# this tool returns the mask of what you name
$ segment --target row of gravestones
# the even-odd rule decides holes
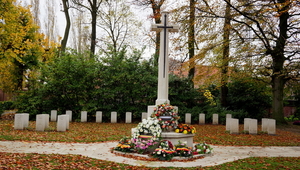
[[[17,113],[19,114],[15,114],[14,123],[14,129],[17,130],[22,130],[28,127],[29,125],[29,113]],[[49,128],[49,114],[37,114],[36,117],[36,131],[45,131],[45,129]],[[57,131],[66,131],[66,129],[69,129],[69,115],[65,114],[67,115],[60,115],[58,116],[57,127]]]
[[[67,109],[66,114],[62,115],[57,115],[57,110],[52,110],[50,118],[51,121],[57,121],[57,131],[66,131],[69,127],[69,122],[72,121],[72,111],[68,110]],[[29,122],[29,113],[19,113],[15,115],[14,129],[18,130],[22,130],[28,126]],[[36,131],[43,131],[49,127],[49,114],[37,114],[36,117]],[[230,131],[231,134],[235,134],[239,133],[239,120],[232,118],[231,114],[226,114],[226,131]],[[262,131],[268,132],[268,134],[274,135],[276,132],[276,122],[274,119],[270,119],[262,118]],[[250,135],[251,134],[257,134],[257,119],[244,118],[244,131],[248,131]],[[102,111],[96,111],[96,123],[102,123]],[[191,113],[185,113],[185,123],[190,125],[192,120]],[[125,123],[132,123],[132,112],[126,112],[126,119]],[[87,122],[87,111],[81,111],[81,122]],[[111,112],[111,123],[117,123],[117,112]],[[199,117],[199,124],[205,124],[205,114],[200,112]],[[214,125],[218,124],[219,116],[218,114],[213,114],[212,121]],[[142,114],[142,119],[146,119],[148,115],[145,111]]]
[[[234,119],[231,114],[226,114],[226,131],[229,131],[231,135],[232,134],[238,134],[239,132],[239,119]],[[270,135],[275,135],[276,133],[276,119],[262,118],[262,130],[263,132],[267,132]],[[258,123],[257,119],[245,118],[244,121],[244,131],[249,133],[250,134],[255,134],[259,133],[257,131]],[[219,115],[217,114],[213,114],[212,119],[212,124],[217,125],[219,122]],[[199,116],[199,124],[205,124],[205,115],[204,113],[200,113]],[[186,113],[185,116],[185,123],[187,124],[191,124],[191,115],[190,113]]]
[[[276,133],[276,119],[262,118],[262,123],[261,125],[262,129],[260,129],[264,132],[266,132],[270,135],[275,135]],[[238,134],[239,132],[239,119],[232,118],[231,115],[232,114],[227,114],[226,117],[226,131],[229,131],[231,135],[232,134]],[[258,119],[244,118],[244,132],[248,132],[249,134],[256,135],[258,132]]]

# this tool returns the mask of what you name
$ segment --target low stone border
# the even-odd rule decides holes
[[[114,153],[116,155],[121,156],[138,160],[153,161],[162,161],[158,159],[145,154],[131,153],[126,152],[122,152],[111,149],[111,153]],[[193,161],[199,159],[203,159],[203,158],[208,156],[212,156],[212,152],[211,154],[203,154],[193,155],[193,157],[182,157],[176,156],[172,158],[172,160],[166,162],[186,162]]]

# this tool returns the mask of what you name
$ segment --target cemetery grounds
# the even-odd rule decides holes
[[[118,141],[125,136],[130,136],[131,128],[137,127],[137,123],[99,123],[89,122],[85,123],[75,122],[70,122],[70,129],[65,132],[56,132],[56,122],[50,122],[50,127],[43,132],[35,131],[35,122],[30,120],[29,127],[24,130],[14,130],[14,122],[8,118],[0,118],[0,141],[18,141],[31,142],[40,141],[44,142],[81,143],[88,143],[114,141]],[[79,155],[40,154],[8,153],[0,152],[0,169],[181,169],[183,168],[163,167],[155,168],[135,166],[94,159]],[[237,135],[233,135],[226,132],[225,125],[213,125],[207,124],[205,125],[195,125],[197,132],[194,138],[194,142],[198,143],[203,142],[213,145],[238,146],[300,146],[300,126],[290,124],[288,125],[277,126],[276,135],[272,136],[260,131],[262,127],[258,126],[258,135],[243,134],[243,124],[239,128],[241,133]],[[300,157],[276,157],[272,158],[262,157],[255,157],[253,158],[248,158],[215,166],[211,167],[206,167],[184,168],[185,169],[299,169],[300,165]]]

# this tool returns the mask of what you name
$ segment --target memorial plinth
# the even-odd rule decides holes
[[[172,132],[162,132],[161,135],[162,140],[167,140],[171,141],[173,145],[175,145],[179,143],[180,140],[181,143],[186,142],[187,146],[189,147],[193,147],[193,138],[195,134],[187,134]]]

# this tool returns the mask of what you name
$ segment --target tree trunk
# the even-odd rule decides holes
[[[69,35],[71,23],[70,22],[69,9],[68,0],[62,0],[63,4],[64,11],[66,19],[66,29],[65,27],[64,37],[61,42],[61,51],[64,52],[65,52],[66,47]]]
[[[91,7],[92,8],[91,12],[92,20],[92,25],[91,40],[91,45],[90,50],[91,54],[91,58],[93,57],[95,53],[96,39],[96,30],[97,10],[98,12],[97,5],[97,0],[93,0],[93,3]]]
[[[195,52],[195,0],[190,0],[190,10],[189,25],[188,38],[188,42],[189,58],[191,63],[189,65],[189,74],[188,72],[189,81],[193,84],[193,88],[194,86],[193,80],[195,72],[195,62],[191,60],[194,56]]]
[[[228,80],[228,75],[229,57],[229,52],[230,32],[231,26],[230,22],[231,18],[230,9],[230,5],[228,4],[226,4],[225,18],[223,30],[223,52],[222,56],[221,73],[221,106],[223,107],[227,107],[228,105],[227,99],[228,91],[228,86],[227,88]],[[230,4],[230,0],[228,1]]]
[[[284,94],[283,95],[284,85],[284,78],[282,75],[278,74],[277,76],[277,74],[273,76],[272,81],[272,99],[273,97],[272,106],[272,116],[276,121],[277,124],[287,124],[287,123],[284,118],[283,108],[284,108],[283,102],[283,98]]]
[[[273,65],[272,86],[272,92],[273,96],[272,107],[272,117],[276,120],[277,124],[287,124],[287,123],[284,118],[283,106],[284,94],[284,88],[286,80],[284,79],[286,79],[283,66],[286,59],[285,58],[284,49],[286,44],[286,40],[288,39],[287,33],[288,27],[288,21],[289,15],[288,11],[289,7],[289,3],[286,3],[290,0],[279,0],[278,2],[283,4],[283,7],[278,11],[282,14],[279,17],[279,36],[276,42],[276,46],[275,49],[270,51],[273,61]]]

